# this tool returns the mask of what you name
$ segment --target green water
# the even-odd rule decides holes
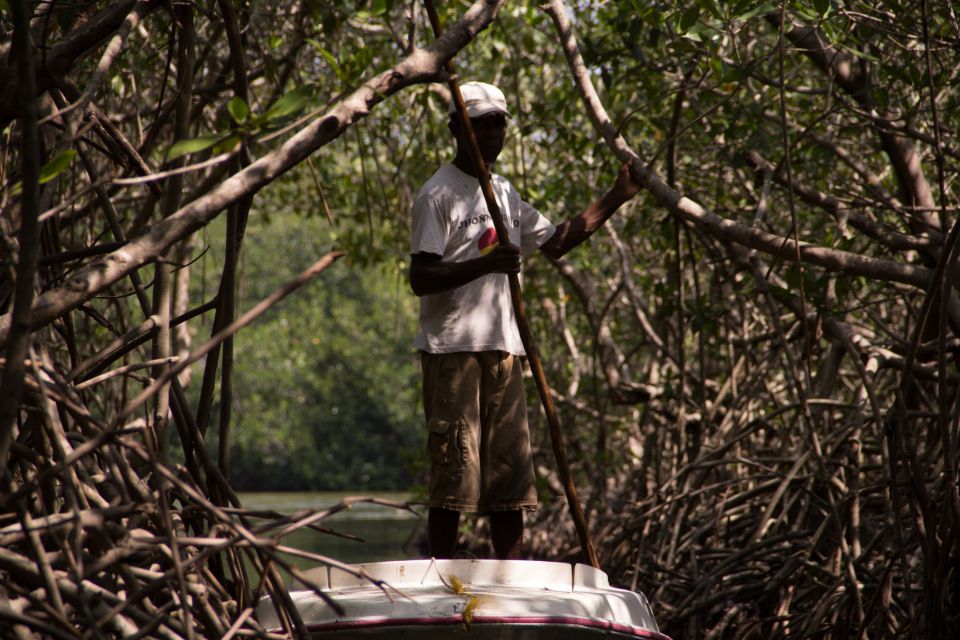
[[[354,536],[359,540],[348,539],[303,528],[283,538],[284,545],[334,558],[342,562],[357,563],[416,558],[423,557],[416,546],[425,528],[425,519],[409,512],[369,503],[356,503],[350,508],[331,515],[317,524],[342,534]],[[404,502],[412,498],[407,493],[377,493],[371,494],[320,492],[304,492],[272,493],[241,493],[239,497],[245,509],[270,510],[285,514],[291,514],[307,509],[321,510],[335,506],[348,496],[366,495],[396,502]],[[316,562],[286,555],[287,560],[302,570],[317,566]],[[419,513],[424,513],[423,507],[415,507]]]

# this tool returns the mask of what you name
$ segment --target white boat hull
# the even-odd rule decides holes
[[[480,640],[594,639],[598,638],[670,640],[660,633],[647,599],[642,594],[610,587],[605,573],[588,566],[548,562],[484,560],[410,560],[350,566],[358,574],[330,567],[319,567],[306,576],[343,609],[341,615],[320,596],[309,589],[289,593],[312,637],[327,640],[380,637],[429,639],[467,636]],[[278,629],[281,625],[269,599],[259,604],[257,617],[266,628]]]

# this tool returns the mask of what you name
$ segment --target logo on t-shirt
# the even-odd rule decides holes
[[[479,237],[477,244],[478,249],[481,255],[486,255],[496,247],[498,243],[498,236],[495,228],[491,227],[483,232]]]

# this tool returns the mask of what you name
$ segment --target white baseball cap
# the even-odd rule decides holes
[[[460,85],[460,90],[465,104],[468,117],[475,118],[492,113],[501,113],[509,118],[510,116],[503,92],[495,86],[484,82],[466,82]],[[451,100],[449,106],[449,113],[453,114],[456,110],[455,101]]]

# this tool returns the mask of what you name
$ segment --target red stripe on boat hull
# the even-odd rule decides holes
[[[649,640],[671,640],[668,636],[651,630],[615,622],[572,616],[492,616],[474,615],[470,625],[507,625],[514,626],[537,625],[555,625],[611,631],[637,638]],[[452,625],[464,624],[463,616],[458,615],[445,617],[422,617],[398,618],[384,617],[306,625],[310,633],[319,632],[336,631],[415,626]]]

